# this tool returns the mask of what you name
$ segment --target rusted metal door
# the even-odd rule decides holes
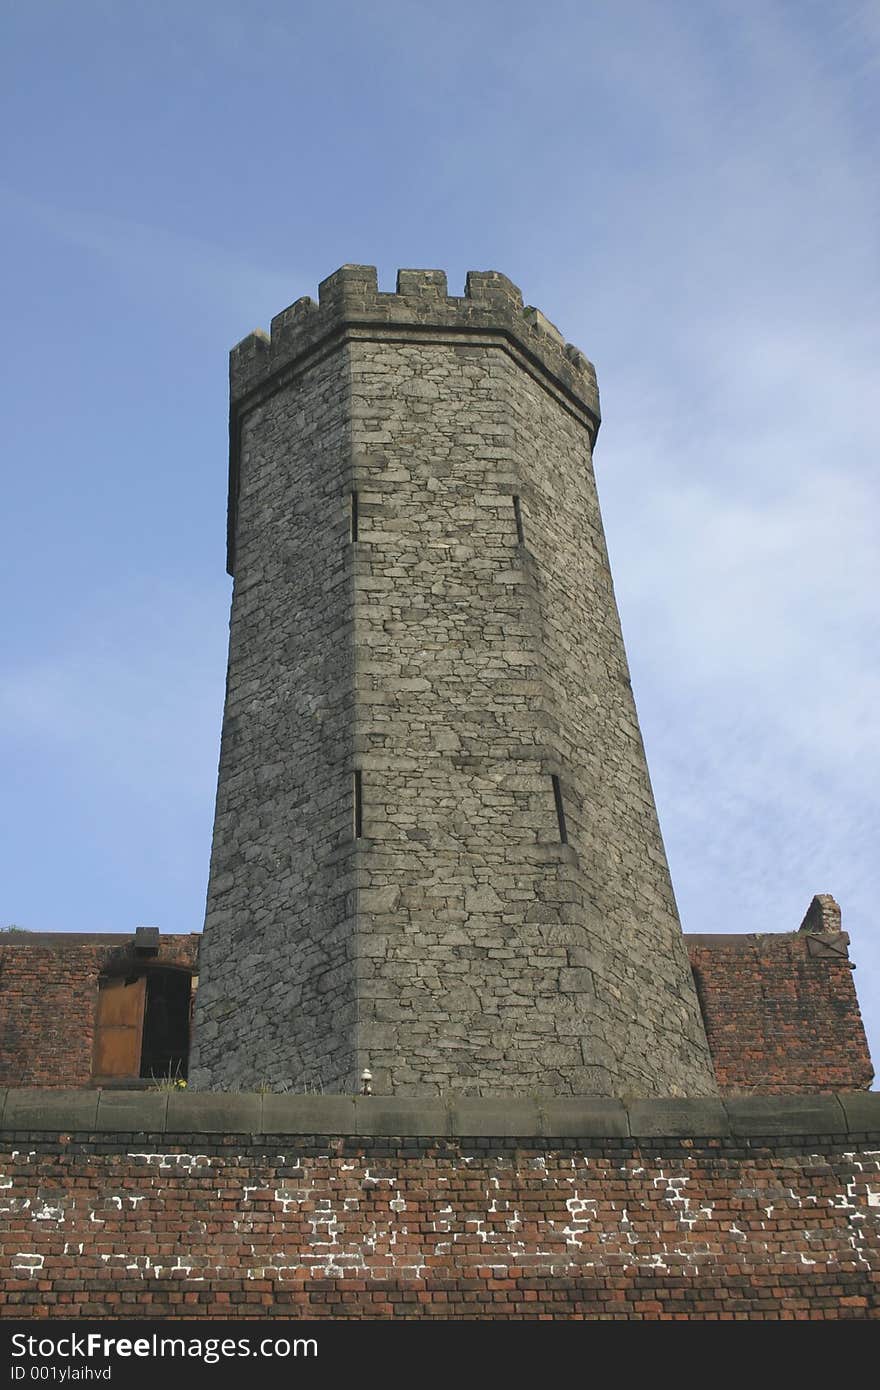
[[[103,982],[100,987],[96,1023],[93,1072],[95,1077],[139,1076],[142,1046],[146,977],[130,981],[120,978]]]

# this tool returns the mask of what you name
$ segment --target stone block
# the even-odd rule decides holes
[[[310,1094],[267,1094],[263,1096],[262,1121],[262,1132],[268,1134],[305,1134],[350,1136],[358,1133],[358,1125],[354,1096]]]
[[[635,1137],[696,1137],[722,1137],[730,1134],[730,1121],[721,1100],[713,1097],[685,1098],[668,1097],[655,1099],[631,1100],[626,1101],[630,1132]]]
[[[135,1090],[131,1091],[102,1089],[98,1093],[96,1127],[98,1131],[111,1133],[121,1131],[144,1132],[163,1132],[166,1128],[169,1093],[152,1090]]]
[[[847,1130],[847,1117],[839,1099],[833,1095],[785,1095],[781,1096],[748,1096],[726,1097],[723,1102],[730,1122],[731,1132],[734,1136],[765,1136],[845,1134]]]
[[[262,1096],[254,1093],[231,1093],[174,1091],[167,1094],[166,1133],[215,1132],[234,1134],[260,1133],[262,1128]]]
[[[388,1096],[357,1096],[355,1102],[357,1134],[367,1136],[430,1137],[448,1135],[451,1129],[449,1109],[442,1100]]]
[[[357,902],[360,911],[377,914],[387,913],[393,911],[397,904],[401,891],[399,885],[364,888],[359,890]]]
[[[486,1096],[450,1098],[450,1114],[451,1134],[462,1137],[498,1136],[503,1137],[536,1137],[541,1135],[541,1113],[537,1099],[514,1096],[509,1097]]]
[[[843,1108],[847,1123],[848,1130],[852,1133],[866,1133],[880,1136],[880,1092],[857,1091],[859,1092],[838,1092],[837,1099]]]
[[[95,1127],[98,1103],[98,1092],[90,1090],[72,1090],[16,1089],[10,1088],[7,1093],[2,1122],[4,1130],[63,1131],[92,1131]]]
[[[541,1098],[538,1103],[543,1133],[547,1138],[613,1138],[629,1136],[628,1114],[623,1102],[609,1098],[585,1096],[565,1096],[556,1098]]]
[[[561,969],[559,973],[559,987],[561,992],[565,994],[595,994],[595,990],[592,972],[588,969],[582,968],[573,968],[571,969]]]
[[[465,910],[469,913],[479,914],[486,913],[494,913],[502,911],[504,905],[495,891],[488,883],[468,890],[465,895]]]

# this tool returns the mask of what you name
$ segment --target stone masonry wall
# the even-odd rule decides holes
[[[87,1086],[91,1080],[98,983],[103,972],[131,956],[132,936],[106,934],[24,933],[0,940],[0,1085],[60,1087]],[[194,969],[198,954],[198,935],[168,935],[161,936],[161,963]]]
[[[796,934],[684,937],[693,966],[719,1086],[726,1093],[809,1093],[866,1089],[873,1074],[848,955],[848,937],[839,930],[839,908],[833,930],[822,918]],[[0,1084],[59,1088],[90,1085],[97,982],[105,969],[130,958],[133,939],[124,935],[26,934],[8,936],[0,950]],[[158,961],[197,969],[200,935],[161,936]]]
[[[524,489],[523,588],[538,639],[542,707],[548,717],[546,771],[559,772],[571,852],[565,882],[574,895],[564,903],[540,902],[531,919],[542,923],[544,940],[567,954],[558,982],[583,1031],[585,1067],[580,1090],[603,1094],[699,1094],[712,1089],[711,1067],[663,845],[624,650],[589,448],[555,401],[531,379],[510,384]]]
[[[352,1091],[362,1066],[374,1071],[376,1091],[709,1093],[715,1082],[676,914],[628,682],[589,459],[599,413],[592,367],[497,273],[471,274],[464,299],[450,298],[441,272],[400,272],[397,295],[378,294],[371,268],[345,267],[321,286],[321,307],[301,300],[273,321],[271,340],[254,335],[234,351],[230,554],[235,572],[228,692],[192,1076],[197,1086],[310,1085]],[[355,778],[362,792],[362,826],[354,825]]]
[[[708,1055],[662,847],[623,653],[589,456],[589,433],[561,402],[495,346],[379,341],[352,345],[353,435],[359,503],[356,603],[358,759],[363,775],[365,841],[359,857],[358,933],[361,1064],[373,1070],[377,1091],[416,1095],[446,1090],[611,1094],[622,1086],[641,1093],[712,1090]],[[560,777],[568,840],[562,844],[551,777]]]
[[[237,1085],[338,1089],[354,1087],[355,1001],[351,891],[353,733],[351,564],[348,507],[350,473],[348,353],[342,349],[303,372],[249,412],[242,426],[236,559],[228,674],[212,856],[190,1083]]]
[[[877,1319],[880,1310],[880,1096],[818,1099],[760,1098],[725,1102],[550,1102],[542,1111],[513,1100],[461,1102],[457,1108],[324,1097],[146,1095],[10,1092],[2,1120],[0,1168],[0,1315],[11,1317],[246,1317],[492,1319]]]

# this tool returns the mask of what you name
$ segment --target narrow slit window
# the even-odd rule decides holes
[[[513,495],[513,504],[516,528],[517,540],[520,544],[524,543],[524,534],[520,499],[519,495]]]
[[[568,841],[564,807],[560,779],[558,775],[552,774],[552,784],[560,838],[561,843],[566,844]]]
[[[363,835],[363,811],[362,788],[362,775],[360,770],[355,770],[353,778],[353,809],[354,837],[359,840]]]
[[[354,490],[350,495],[350,538],[352,542],[356,542],[358,538],[359,513],[358,508],[358,493]]]

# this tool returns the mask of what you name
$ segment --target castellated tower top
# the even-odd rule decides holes
[[[628,675],[592,469],[599,410],[594,369],[498,272],[470,272],[462,297],[449,297],[443,272],[400,270],[395,294],[378,292],[375,268],[344,265],[320,285],[319,303],[303,297],[234,349],[231,360],[229,563],[234,576],[229,663],[212,857],[190,1080],[193,1087],[354,1091],[368,1069],[376,1094],[702,1095],[716,1090],[707,1041],[672,891]]]
[[[502,346],[528,371],[538,374],[583,421],[594,444],[600,421],[599,400],[594,366],[537,308],[524,305],[521,290],[497,270],[467,273],[464,297],[449,296],[445,271],[404,269],[398,270],[396,293],[379,292],[376,267],[345,264],[319,284],[319,303],[306,295],[273,318],[269,334],[257,329],[235,346],[230,355],[231,437],[228,550],[228,570],[233,574],[235,517],[238,485],[237,417],[267,390],[271,390],[310,359],[333,349],[342,334],[368,341],[377,329],[402,341],[424,341],[437,330],[479,343]]]

